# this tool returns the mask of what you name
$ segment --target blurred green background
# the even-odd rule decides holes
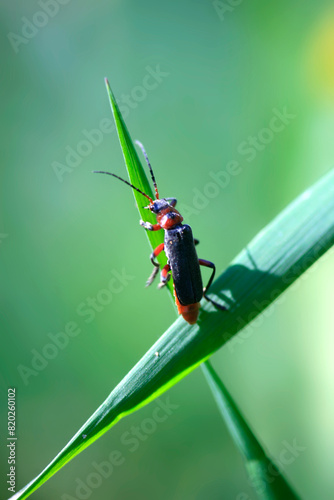
[[[131,135],[144,143],[154,168],[162,196],[175,196],[200,242],[199,256],[214,261],[220,273],[240,250],[295,197],[333,167],[334,85],[334,12],[330,1],[265,2],[255,1],[200,2],[106,1],[1,1],[2,114],[1,128],[2,146],[0,244],[1,278],[1,498],[6,498],[7,451],[5,445],[7,388],[13,386],[17,389],[17,488],[21,487],[46,466],[134,364],[176,318],[167,292],[143,288],[151,269],[149,249],[130,190],[111,178],[91,175],[92,169],[103,169],[126,175],[116,131],[104,128],[111,114],[102,77],[107,76],[122,108]],[[305,500],[333,498],[333,311],[333,255],[326,255],[309,274],[285,295],[286,299],[263,323],[213,355],[213,363],[265,448],[279,462],[288,444],[297,443],[300,449],[284,468],[286,476]],[[241,459],[223,423],[200,370],[195,371],[160,399],[176,406],[167,419],[151,427],[156,401],[124,420],[33,494],[35,500],[81,498],[101,499],[254,500]],[[97,485],[91,473],[117,449],[125,460]],[[225,171],[229,161],[238,161],[240,173],[210,194],[211,173]],[[266,133],[275,109],[295,116],[280,132]],[[78,334],[59,349],[51,336],[64,331],[69,322],[76,322]],[[105,292],[114,273],[128,276],[112,290]],[[49,359],[32,368],[35,354],[46,352]],[[244,150],[254,136],[257,142],[252,154]],[[80,480],[93,487],[75,492]],[[140,438],[133,437],[137,425],[141,430]]]

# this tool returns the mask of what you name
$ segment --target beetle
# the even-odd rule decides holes
[[[155,258],[164,250],[167,257],[167,263],[161,271],[159,288],[165,287],[172,274],[175,300],[179,314],[190,324],[195,324],[198,318],[200,306],[200,301],[203,297],[217,308],[224,311],[225,307],[217,303],[206,295],[214,279],[216,268],[212,262],[198,258],[195,246],[200,242],[194,238],[190,225],[182,224],[184,218],[175,208],[177,202],[176,198],[160,198],[153,170],[144,147],[141,142],[135,141],[142,151],[149,168],[156,195],[154,200],[140,189],[113,173],[102,171],[93,171],[99,173],[110,175],[120,180],[147,198],[150,203],[145,208],[155,214],[157,223],[153,224],[140,220],[140,225],[149,231],[164,230],[164,242],[157,246],[151,254],[150,259],[154,267],[152,272],[145,285],[150,286],[159,272],[160,266]],[[200,266],[204,266],[212,269],[211,275],[205,288],[203,288]]]

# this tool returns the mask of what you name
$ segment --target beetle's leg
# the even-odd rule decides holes
[[[166,202],[167,200],[170,206],[171,205],[173,207],[175,207],[177,203],[177,200],[174,198],[165,198]]]
[[[162,227],[158,224],[154,224],[154,225],[148,222],[146,222],[142,220],[139,221],[139,222],[141,226],[145,228],[147,230],[152,231],[156,231],[162,229]]]
[[[168,264],[166,264],[163,268],[161,272],[161,280],[158,286],[158,288],[163,288],[167,283],[170,279],[171,275],[169,273],[170,269],[170,265]]]
[[[200,242],[198,239],[194,238],[194,242],[195,246],[199,244]]]
[[[212,273],[206,287],[205,287],[203,291],[203,295],[206,300],[210,302],[216,307],[221,310],[224,311],[226,310],[226,307],[219,304],[214,301],[207,296],[206,294],[213,281],[215,275],[216,267],[215,269],[215,264],[209,261],[203,259],[199,259],[199,264],[201,265],[212,269]]]
[[[211,262],[203,259],[199,259],[199,264],[202,266],[204,266],[212,269],[212,272],[209,280],[206,287],[205,287],[203,291],[205,297],[205,294],[208,290],[211,285],[214,278],[216,269],[214,264]]]
[[[152,272],[147,281],[145,286],[147,287],[151,285],[157,275],[159,271],[159,267],[154,267],[153,271]]]
[[[150,286],[157,275],[159,271],[160,266],[158,262],[155,261],[155,257],[157,257],[161,252],[164,248],[164,243],[161,243],[161,244],[157,246],[151,254],[150,259],[154,267],[154,268],[151,274],[146,283],[146,287]]]
[[[151,254],[150,258],[153,265],[157,267],[159,267],[159,263],[154,260],[164,249],[164,243],[162,243],[158,245]]]

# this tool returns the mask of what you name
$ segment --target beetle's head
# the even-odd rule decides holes
[[[158,214],[163,210],[169,208],[169,207],[173,208],[168,202],[166,199],[159,199],[155,200],[149,205],[145,207],[143,207],[152,211],[150,212],[152,212],[157,215]]]

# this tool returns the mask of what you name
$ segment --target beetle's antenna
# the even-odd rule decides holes
[[[154,185],[156,195],[156,199],[159,199],[159,195],[157,186],[154,174],[150,163],[148,158],[147,154],[143,145],[140,141],[136,140],[136,144],[140,147],[147,163],[150,171],[152,180]]]
[[[153,203],[153,201],[151,197],[150,197],[138,188],[134,186],[130,183],[122,178],[112,173],[104,171],[93,171],[93,173],[98,173],[110,175],[122,181],[135,190],[140,193],[148,199],[149,199],[150,203]]]

